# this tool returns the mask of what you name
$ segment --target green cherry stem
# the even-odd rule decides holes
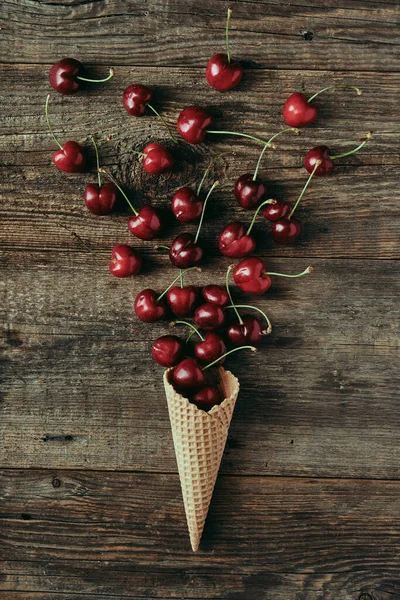
[[[245,305],[239,304],[241,305],[229,305],[225,307],[228,308],[243,308],[252,309],[258,312],[262,315],[263,315],[267,323],[268,328],[261,333],[265,334],[270,334],[272,330],[272,325],[270,320],[266,314],[259,308],[251,305]]]
[[[215,181],[217,182],[214,182],[209,191],[206,197],[204,202],[200,219],[195,237],[194,242],[195,243],[197,243],[198,239],[201,229],[204,217],[206,205],[209,198],[211,194],[215,188],[219,183],[219,181]]]
[[[112,175],[106,171],[102,168],[99,168],[98,171],[103,174],[113,182],[116,186],[128,204],[135,216],[139,215],[138,214],[138,211],[134,208],[132,204],[123,190]]]
[[[97,168],[98,182],[100,188],[102,184],[100,172],[99,155],[98,148],[97,144],[93,135],[91,135],[91,140],[92,140],[95,151],[96,157]]]
[[[200,193],[205,180],[210,171],[211,168],[219,158],[227,154],[229,154],[225,152],[217,155],[211,160],[207,168],[204,173],[202,178],[197,189],[197,195],[198,197]]]
[[[358,96],[362,95],[362,92],[358,87],[345,84],[336,84],[338,85],[334,85],[328,86],[322,89],[310,97],[307,101],[308,103],[312,102],[312,100],[322,93],[328,90],[332,89],[341,88],[339,87],[345,88],[352,89],[356,91]]]
[[[332,160],[338,159],[341,158],[351,155],[355,153],[365,146],[371,139],[372,137],[372,132],[368,132],[367,135],[366,139],[363,140],[362,143],[352,150],[338,155],[330,156],[328,157]]]
[[[213,134],[226,135],[233,135],[246,138],[255,141],[264,145],[268,144],[268,141],[265,140],[251,135],[242,133],[229,131],[225,131],[207,130],[207,133]]]
[[[161,299],[169,290],[180,278],[181,276],[191,270],[195,269],[198,271],[202,271],[202,269],[198,267],[192,267],[188,268],[179,273],[179,274],[164,291],[157,299],[157,301],[161,300]]]
[[[243,325],[243,321],[235,305],[230,291],[229,282],[229,280],[230,274],[235,265],[229,265],[226,274],[225,282],[226,290],[233,308],[239,321],[239,325]]]
[[[169,126],[165,120],[160,114],[151,104],[147,103],[147,105],[151,110],[161,121],[166,128],[173,143],[178,143],[177,139],[172,135],[171,131]]]
[[[106,78],[102,79],[91,79],[79,76],[77,76],[77,78],[78,80],[92,83],[101,83],[109,81],[114,75],[114,72],[113,68],[110,68],[109,70],[109,74]]]
[[[230,18],[232,13],[232,9],[228,7],[226,23],[225,36],[226,54],[227,52],[228,65],[231,61],[231,59],[229,45],[229,28]]]
[[[275,204],[278,202],[274,199],[268,199],[266,200],[260,204],[255,212],[249,227],[246,233],[246,236],[250,234],[255,222],[258,215],[262,207],[269,204]]]
[[[277,276],[289,278],[296,278],[301,277],[312,272],[313,268],[309,266],[302,272],[298,274],[293,275],[274,272],[267,272],[267,275],[272,276]]]
[[[246,345],[247,346],[243,346],[236,348],[232,349],[221,356],[215,360],[208,364],[202,369],[203,371],[209,368],[218,363],[224,358],[229,355],[237,351],[245,349],[249,349],[254,352],[258,351],[257,350],[254,346]]]
[[[50,122],[48,111],[49,102],[50,98],[50,94],[48,94],[46,99],[45,110],[45,114],[48,128],[50,133],[53,138],[53,139],[59,148],[62,149],[62,146],[56,137],[51,127]]]
[[[180,278],[180,287],[183,288],[183,278],[182,269],[179,270]]]
[[[297,136],[300,132],[299,129],[290,127],[282,130],[273,135],[268,141],[261,152],[255,169],[253,177],[253,181],[255,181],[257,177],[261,163],[262,159],[267,148],[273,146],[272,141],[277,137],[283,133],[288,131],[292,131],[296,133]]]
[[[290,220],[294,213],[303,196],[313,177],[318,167],[320,166],[321,162],[319,159],[315,164],[313,170],[309,176],[305,185],[290,213],[287,218]]]
[[[187,326],[192,329],[192,332],[197,334],[203,342],[204,340],[204,338],[198,329],[192,324],[186,321],[180,320],[176,321],[171,322],[171,325],[175,325],[182,324]]]

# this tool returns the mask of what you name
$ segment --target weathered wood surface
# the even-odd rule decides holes
[[[2,305],[6,310],[3,341],[4,363],[1,400],[0,483],[0,596],[6,600],[183,599],[188,600],[390,600],[400,597],[399,554],[400,409],[398,400],[399,162],[399,4],[395,2],[327,0],[235,2],[230,49],[246,64],[246,75],[239,89],[222,95],[207,87],[204,66],[211,54],[222,49],[227,2],[86,0],[36,2],[4,0],[0,6],[0,162],[2,234]],[[223,282],[228,260],[217,256],[216,237],[223,225],[236,218],[249,221],[249,213],[237,209],[231,191],[237,175],[254,169],[260,147],[234,138],[210,137],[207,144],[193,149],[181,142],[175,150],[180,165],[172,174],[156,178],[146,175],[125,146],[141,149],[148,141],[168,139],[156,118],[130,119],[121,107],[121,92],[133,79],[155,87],[155,104],[172,124],[183,106],[196,102],[213,110],[219,127],[266,137],[282,128],[281,105],[294,88],[310,94],[330,83],[347,81],[364,89],[361,98],[348,90],[319,97],[319,121],[299,135],[282,135],[277,150],[267,152],[261,171],[275,197],[295,199],[306,179],[301,159],[311,146],[326,142],[335,152],[350,149],[369,129],[375,133],[371,144],[357,156],[339,160],[334,176],[312,182],[299,213],[305,231],[296,246],[275,247],[261,218],[257,226],[258,252],[273,270],[295,272],[312,263],[314,273],[300,281],[277,279],[266,297],[249,299],[270,315],[275,327],[257,354],[228,362],[243,383],[200,553],[190,554],[160,370],[148,357],[153,338],[170,329],[166,323],[147,327],[132,318],[132,296],[148,284],[163,290],[175,274],[166,257],[148,244],[133,240],[126,228],[126,206],[109,217],[97,218],[85,211],[82,188],[96,176],[92,149],[90,175],[70,176],[56,171],[49,160],[54,147],[43,117],[49,66],[64,54],[83,60],[94,74],[103,75],[109,65],[117,68],[114,80],[70,99],[52,93],[51,118],[61,142],[71,137],[89,146],[91,133],[99,139],[102,161],[140,204],[144,198],[167,210],[174,189],[199,180],[211,156],[227,150],[206,182],[222,182],[209,206],[202,236],[210,253],[202,273],[191,276],[191,282]],[[110,248],[120,242],[133,243],[144,252],[147,267],[140,278],[118,282],[107,273]],[[168,243],[181,228],[171,223],[162,242]]]

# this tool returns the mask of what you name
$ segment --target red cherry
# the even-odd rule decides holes
[[[246,234],[248,228],[243,223],[236,221],[226,226],[219,235],[218,240],[218,246],[221,253],[226,256],[233,258],[241,258],[250,254],[255,250],[256,243],[253,237]]]
[[[152,99],[153,93],[151,89],[146,86],[138,84],[132,84],[126,88],[123,94],[123,105],[126,110],[131,116],[140,117],[145,114],[148,102]]]
[[[163,319],[167,313],[167,309],[164,300],[159,300],[158,295],[154,290],[147,288],[139,293],[136,297],[134,304],[134,310],[137,316],[141,321],[149,323]]]
[[[184,233],[177,236],[172,243],[170,247],[169,257],[173,265],[179,268],[184,268],[196,265],[200,262],[203,256],[203,250],[195,240],[194,236],[189,233]]]
[[[202,211],[203,205],[202,201],[198,197],[196,193],[189,187],[181,187],[175,194],[172,200],[172,212],[179,221],[184,223],[193,221],[200,217]]]
[[[201,362],[206,364],[212,362],[216,360],[221,356],[226,353],[226,347],[224,342],[222,338],[217,334],[212,332],[206,334],[204,340],[201,341],[195,344],[194,349],[194,353],[196,358]]]
[[[212,56],[207,65],[206,74],[207,80],[210,86],[219,91],[227,91],[237,86],[241,80],[243,75],[243,69],[239,62],[230,62],[227,55],[219,53]]]
[[[207,130],[214,122],[213,117],[205,110],[197,106],[189,106],[182,110],[177,121],[177,128],[180,135],[184,140],[191,144],[198,144],[204,142]]]
[[[213,386],[203,386],[197,393],[192,396],[191,401],[200,409],[207,411],[211,409],[212,407],[221,403],[222,399],[219,392],[217,388]]]
[[[295,218],[289,219],[283,219],[273,223],[271,229],[272,236],[275,242],[282,245],[292,243],[300,236],[302,229],[301,223]]]
[[[236,284],[242,291],[253,294],[261,294],[267,291],[271,285],[271,280],[266,271],[266,267],[261,259],[254,257],[245,259],[238,264],[233,271],[233,278]]]
[[[186,317],[192,315],[197,301],[197,289],[193,286],[184,286],[186,287],[173,286],[168,291],[166,295],[168,304],[173,314],[178,317]]]
[[[164,335],[155,340],[152,347],[152,356],[155,361],[162,366],[167,367],[171,367],[175,365],[179,362],[183,352],[184,345],[182,341],[179,337],[170,335]]]
[[[242,318],[242,323],[235,323],[230,325],[226,330],[226,334],[231,344],[236,347],[250,343],[257,346],[261,341],[262,337],[262,330],[258,319],[250,315],[244,315]]]
[[[205,376],[196,360],[192,358],[186,358],[173,368],[170,376],[172,384],[177,391],[183,393],[194,392],[204,386],[205,382]]]
[[[145,205],[139,210],[137,215],[130,217],[128,221],[128,228],[131,233],[137,237],[144,240],[152,240],[159,234],[162,228],[162,224],[160,215],[157,209],[149,205]]]
[[[117,277],[124,278],[139,273],[142,267],[143,261],[141,255],[136,250],[129,246],[124,244],[116,245],[112,250],[111,259],[109,269],[111,274]]]
[[[253,180],[253,174],[244,174],[237,179],[234,188],[234,194],[238,203],[242,208],[249,209],[257,207],[267,194],[267,190],[264,183],[258,180]]]
[[[65,95],[70,95],[78,92],[82,86],[82,82],[77,79],[77,76],[83,74],[83,65],[77,60],[70,58],[64,58],[53,65],[50,71],[49,76],[50,85],[58,92]]]
[[[84,198],[87,208],[91,213],[99,216],[102,215],[107,215],[111,213],[118,195],[118,188],[112,183],[107,183],[100,186],[93,184],[86,186],[84,193]]]
[[[201,292],[203,297],[207,303],[215,304],[222,307],[228,303],[229,297],[227,291],[223,288],[217,285],[211,284],[203,287]]]
[[[265,207],[263,211],[263,215],[268,221],[274,222],[285,218],[289,215],[292,210],[292,204],[284,200],[274,204],[270,204]]]
[[[317,108],[315,106],[308,102],[307,98],[303,93],[295,92],[289,96],[284,105],[282,113],[283,118],[288,125],[294,127],[299,128],[308,126],[316,120],[318,112]]]
[[[144,156],[143,159],[143,167],[149,174],[160,174],[171,170],[174,165],[174,159],[171,153],[162,145],[158,143],[151,143],[146,146],[143,151]]]
[[[197,326],[202,329],[207,330],[215,330],[220,328],[224,324],[225,320],[225,314],[221,307],[215,304],[205,303],[197,308],[194,314],[194,321]]]
[[[62,147],[62,148],[54,152],[51,159],[58,169],[68,173],[79,173],[85,171],[86,161],[85,151],[76,141],[67,141]]]
[[[334,167],[334,161],[329,157],[330,149],[326,146],[317,146],[308,151],[304,159],[304,168],[311,174],[315,167],[317,161],[320,161],[320,165],[316,168],[315,173],[316,176],[323,176],[328,174],[332,171]]]

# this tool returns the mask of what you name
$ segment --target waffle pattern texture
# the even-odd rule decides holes
[[[180,394],[174,390],[168,379],[169,370],[164,373],[164,381],[176,457],[192,550],[197,551],[198,549],[226,442],[228,432],[239,389],[239,381],[231,372],[219,367],[220,380],[219,387],[224,401],[219,405],[215,406],[208,412],[199,409]]]

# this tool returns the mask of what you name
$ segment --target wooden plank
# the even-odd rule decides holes
[[[5,466],[39,466],[126,469],[175,472],[176,468],[162,383],[162,369],[153,363],[149,353],[153,339],[171,329],[167,324],[145,325],[132,316],[132,295],[157,281],[161,291],[175,274],[162,256],[141,279],[117,281],[108,274],[102,256],[80,253],[12,253],[7,254],[4,304],[10,308],[5,334],[6,379],[3,386],[1,463]],[[296,282],[277,277],[269,293],[253,301],[270,315],[275,329],[255,356],[232,357],[228,364],[241,380],[242,389],[222,472],[320,476],[399,477],[399,423],[396,351],[398,334],[397,285],[398,265],[392,261],[315,261],[313,274]],[[189,280],[196,284],[211,280],[222,284],[228,261],[216,261],[211,272],[197,273]],[[270,261],[272,271],[299,272],[307,265],[303,258]]]
[[[224,49],[224,33],[226,10],[226,2],[186,0],[171,0],[167,5],[159,0],[152,0],[144,2],[120,0],[105,3],[80,1],[69,3],[38,2],[3,0],[1,13],[3,36],[2,60],[10,63],[54,61],[62,53],[86,61],[106,65],[110,63],[127,65],[176,66],[195,66],[204,68],[211,55]],[[244,61],[252,69],[285,68],[296,69],[305,67],[318,69],[322,63],[329,69],[361,70],[366,69],[380,71],[398,68],[399,48],[399,5],[392,2],[352,2],[328,0],[317,0],[290,2],[269,1],[235,2],[231,31],[231,45],[234,56]]]

